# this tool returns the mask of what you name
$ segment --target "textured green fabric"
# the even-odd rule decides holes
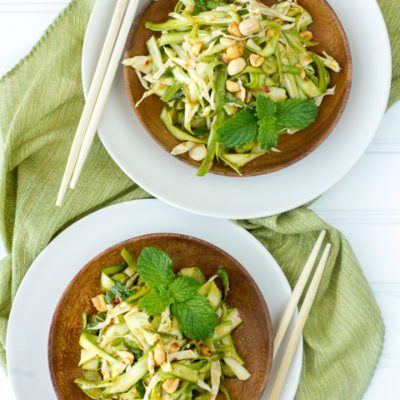
[[[13,298],[24,275],[39,252],[60,232],[76,220],[99,208],[122,201],[150,197],[143,190],[129,180],[112,161],[98,140],[95,141],[76,190],[70,193],[61,209],[55,208],[54,203],[71,143],[83,105],[80,69],[81,54],[84,31],[93,4],[93,0],[74,0],[49,29],[31,53],[0,81],[0,138],[1,142],[0,165],[0,231],[9,255],[0,263],[0,351],[3,364],[5,363],[5,339],[7,320]],[[307,400],[350,400],[360,398],[368,385],[380,354],[384,335],[384,327],[379,310],[359,265],[346,239],[336,230],[328,226],[307,208],[301,208],[281,215],[239,222],[256,236],[276,258],[292,285],[296,282],[303,264],[320,230],[324,227],[329,230],[329,238],[333,245],[333,252],[304,333],[305,352],[302,375],[297,398]],[[391,101],[398,99],[400,92],[399,79],[400,27],[394,19],[400,6],[400,0],[381,0],[393,42],[395,72]]]

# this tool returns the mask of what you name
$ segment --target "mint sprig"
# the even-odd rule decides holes
[[[257,138],[258,134],[257,118],[254,113],[249,107],[238,112],[230,118],[226,119],[222,127],[218,130],[218,134],[220,143],[229,148],[242,146],[243,145],[254,142]]]
[[[198,294],[184,302],[181,302],[172,304],[172,312],[177,316],[180,327],[186,336],[193,339],[203,339],[212,337],[217,323],[217,318],[211,304],[207,298]]]
[[[315,103],[311,100],[295,99],[291,99],[279,104],[278,105],[276,116],[278,123],[278,128],[283,129],[297,130],[306,128],[310,125],[315,121],[318,114],[318,108]]]
[[[149,315],[153,316],[161,313],[169,306],[178,320],[181,329],[184,334],[191,339],[206,339],[213,335],[217,322],[217,318],[214,310],[209,300],[204,296],[197,293],[200,287],[199,282],[190,277],[178,277],[174,274],[172,261],[167,254],[159,249],[152,247],[148,247],[143,249],[138,259],[138,273],[142,280],[150,287],[150,291],[139,301],[139,307]]]
[[[256,113],[259,120],[261,120],[266,117],[269,116],[273,116],[277,113],[278,107],[278,103],[275,102],[270,98],[264,95],[260,94],[259,94],[256,99]]]
[[[170,287],[170,293],[174,300],[178,302],[184,302],[196,295],[201,285],[198,281],[193,278],[189,277],[183,277],[175,279],[171,284]]]
[[[173,270],[173,263],[166,253],[154,247],[148,247],[143,249],[138,259],[138,271],[139,275],[150,288],[161,286],[159,285],[167,285],[173,281],[175,277]]]
[[[277,146],[279,135],[279,130],[277,126],[277,118],[273,115],[268,115],[259,120],[258,124],[259,128],[259,133],[258,140],[259,138],[260,147],[265,150],[269,150],[272,148]]]
[[[314,101],[307,99],[291,99],[281,102],[274,102],[270,97],[258,93],[255,104],[255,108],[248,107],[225,119],[223,126],[218,131],[218,137],[219,143],[228,148],[234,148],[253,143],[258,140],[261,149],[265,150],[269,150],[277,145],[280,133],[289,130],[298,130],[303,129],[309,126],[315,121],[318,114],[318,108]]]
[[[144,310],[148,315],[153,316],[162,313],[171,303],[171,298],[166,288],[161,286],[160,288],[154,288],[141,299],[139,303],[140,308]]]

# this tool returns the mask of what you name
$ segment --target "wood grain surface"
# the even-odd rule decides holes
[[[273,339],[272,326],[267,306],[256,284],[244,267],[224,251],[209,243],[192,237],[174,234],[155,234],[137,237],[116,245],[105,251],[87,264],[67,287],[55,311],[49,337],[49,364],[54,387],[59,400],[81,400],[89,398],[73,383],[76,378],[81,377],[81,372],[78,366],[80,355],[79,337],[82,331],[82,312],[94,312],[90,299],[100,293],[100,274],[104,266],[122,261],[120,254],[122,248],[127,248],[136,260],[144,247],[151,246],[159,248],[167,253],[173,261],[176,272],[183,267],[199,266],[207,278],[215,274],[218,266],[223,265],[229,274],[231,288],[227,300],[228,304],[238,308],[244,322],[235,332],[233,336],[237,348],[251,374],[250,380],[244,381],[228,378],[224,383],[230,392],[232,400],[259,399],[264,391],[270,372],[272,361]],[[218,399],[223,400],[222,394]]]
[[[309,28],[314,34],[314,40],[320,43],[312,49],[317,53],[324,51],[331,55],[338,61],[342,68],[340,73],[331,72],[331,82],[330,87],[336,86],[336,95],[324,97],[317,120],[309,127],[293,135],[285,134],[280,137],[278,146],[281,153],[271,152],[266,154],[249,163],[241,169],[243,176],[254,176],[276,171],[292,164],[306,156],[319,146],[333,130],[340,118],[346,105],[350,91],[352,75],[352,64],[350,50],[346,35],[340,22],[332,8],[323,0],[302,0],[298,3],[306,8],[314,18],[314,22]],[[142,124],[150,134],[163,148],[169,152],[180,142],[170,134],[159,117],[164,104],[156,95],[148,96],[137,109],[135,105],[141,98],[145,90],[142,86],[133,68],[125,65],[124,70],[125,84],[131,104]],[[147,54],[146,42],[155,32],[146,29],[144,25],[146,21],[162,22],[168,19],[168,13],[172,11],[177,1],[173,0],[162,0],[151,4],[136,21],[132,28],[126,44],[125,58]],[[222,162],[214,162],[211,172],[229,176],[238,176],[236,172]],[[197,168],[200,164],[186,154],[175,157]],[[264,0],[265,4],[274,5],[274,1]]]

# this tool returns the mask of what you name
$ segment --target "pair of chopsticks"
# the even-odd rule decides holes
[[[273,384],[269,400],[279,400],[280,395],[297,347],[301,337],[304,326],[308,317],[320,283],[329,255],[332,246],[329,242],[325,247],[306,294],[295,325],[283,354],[281,363],[278,368],[277,376]],[[299,300],[303,293],[321,249],[326,232],[324,229],[320,234],[308,258],[281,319],[274,341],[274,351],[273,358],[275,359],[283,339],[297,307]]]
[[[78,126],[72,145],[62,180],[56,202],[57,207],[61,205],[68,189],[69,188],[74,189],[76,185],[89,151],[97,129],[99,122],[102,113],[116,73],[125,44],[139,4],[139,0],[118,0],[113,15],[98,62],[83,111]]]

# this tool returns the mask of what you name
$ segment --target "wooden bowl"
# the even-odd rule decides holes
[[[313,48],[315,52],[319,53],[325,50],[337,60],[343,69],[340,73],[331,73],[331,86],[336,86],[336,95],[328,96],[324,99],[316,122],[309,127],[293,135],[283,134],[279,140],[279,148],[281,153],[271,152],[260,157],[241,168],[242,176],[253,176],[272,172],[283,168],[303,158],[317,148],[326,138],[337,124],[344,110],[350,92],[352,73],[352,65],[349,45],[344,31],[338,18],[330,6],[323,0],[299,0],[300,4],[311,13],[315,20],[310,28],[313,32],[315,39],[320,44]],[[169,152],[179,143],[167,130],[159,117],[163,107],[162,101],[155,95],[149,96],[135,109],[135,105],[145,92],[132,67],[124,66],[124,72],[125,84],[131,104],[137,115],[145,128],[160,145]],[[168,13],[173,10],[177,0],[154,1],[150,5],[136,21],[132,28],[126,44],[125,58],[147,54],[146,41],[155,33],[144,28],[145,21],[164,22],[168,17]],[[222,162],[214,162],[211,172],[218,174],[230,176],[239,176],[231,168]],[[191,159],[187,154],[174,156],[198,169],[200,163]],[[276,3],[271,0],[262,0],[269,5]]]
[[[83,400],[88,398],[73,381],[82,375],[78,366],[80,356],[79,338],[82,331],[82,323],[81,316],[83,312],[94,312],[90,299],[100,293],[100,276],[102,268],[106,265],[121,262],[120,250],[126,247],[136,259],[144,247],[153,246],[162,249],[172,258],[176,272],[184,267],[199,266],[207,278],[214,275],[218,266],[223,264],[229,275],[231,287],[227,300],[228,304],[238,308],[244,322],[235,332],[233,336],[239,353],[244,360],[248,369],[251,373],[251,378],[246,381],[227,379],[224,383],[230,392],[233,400],[251,399],[256,400],[262,396],[271,370],[273,347],[273,337],[272,326],[267,306],[261,293],[251,276],[236,260],[222,250],[207,242],[192,237],[175,234],[153,234],[134,238],[118,244],[106,250],[91,261],[80,271],[67,287],[56,309],[50,330],[48,348],[49,365],[52,381],[59,400]]]

